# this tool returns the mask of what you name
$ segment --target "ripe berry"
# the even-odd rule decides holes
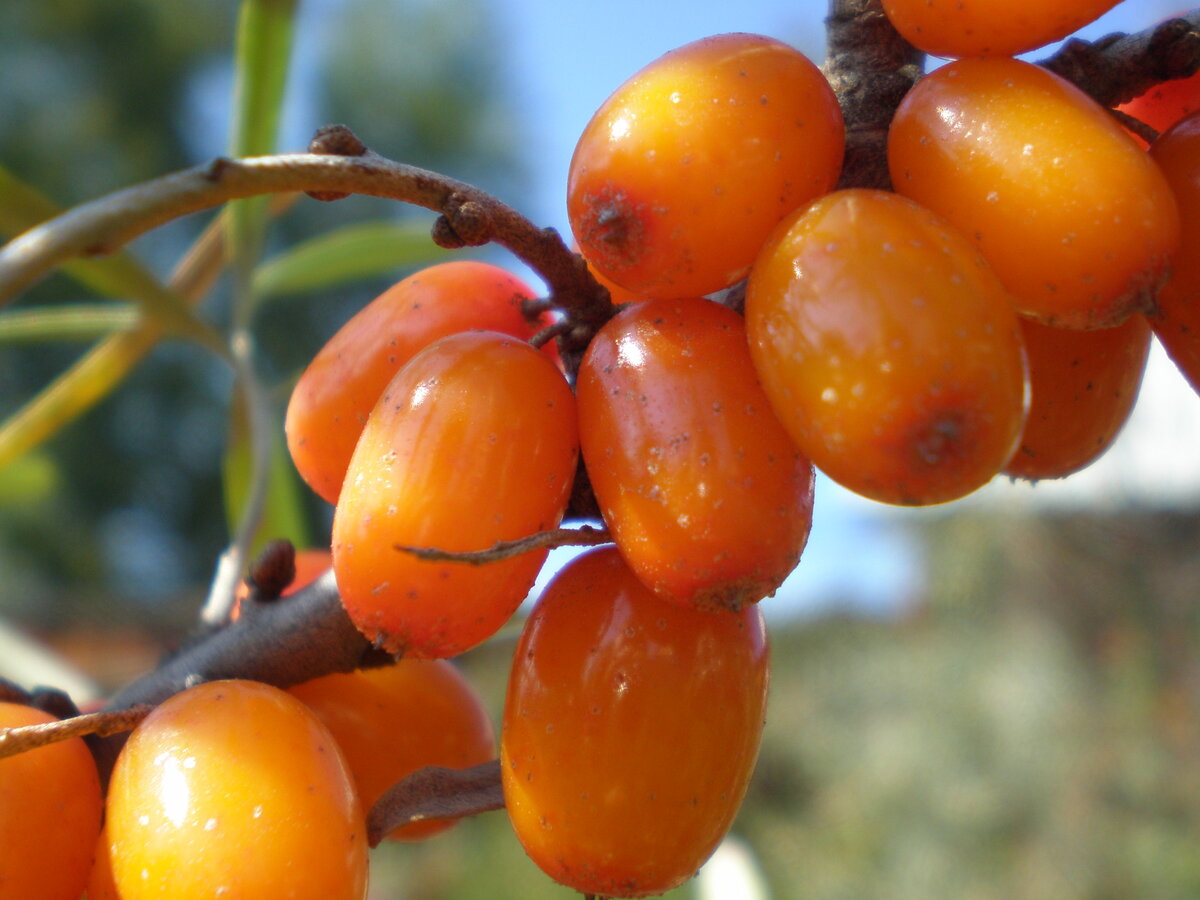
[[[0,759],[0,900],[76,900],[86,886],[101,825],[102,802],[99,779],[93,758],[82,740],[77,738],[55,743]],[[0,728],[45,724],[56,720],[51,714],[21,704],[0,702]]]
[[[286,430],[292,460],[305,481],[328,502],[336,503],[353,450],[371,409],[391,378],[417,352],[442,336],[471,329],[489,329],[527,340],[536,328],[522,315],[521,302],[536,295],[520,279],[495,266],[475,261],[454,261],[425,268],[386,290],[349,320],[314,357],[293,390],[287,411]]]
[[[941,503],[961,497],[988,482],[1011,456],[1024,423],[1026,370],[1019,327],[1008,295],[972,245],[944,220],[907,199],[882,191],[848,190],[829,195],[787,220],[764,247],[747,286],[746,319],[752,357],[773,408],[799,448],[826,474],[847,488],[882,502],[911,505]]]
[[[894,27],[913,45],[930,54],[945,57],[1012,56],[1058,41],[1098,18],[1116,4],[1118,0],[939,0],[881,0],[884,10]]]
[[[413,358],[392,380],[373,411],[356,448],[334,516],[332,536],[335,575],[347,611],[363,634],[392,653],[433,659],[454,656],[490,637],[512,614],[531,587],[548,551],[538,550],[482,566],[421,559],[399,548],[403,546],[473,552],[557,526],[564,513],[576,467],[578,443],[574,396],[562,374],[549,358],[526,343],[498,333],[479,331],[443,337]]]
[[[745,792],[758,750],[766,701],[768,646],[758,606],[708,612],[663,602],[640,584],[614,548],[604,548],[575,559],[563,569],[538,601],[514,654],[502,729],[501,769],[507,809],[516,833],[530,856],[551,878],[584,893],[608,897],[640,897],[664,892],[686,881],[713,851],[730,826]]]
[[[300,701],[278,689],[249,681],[214,681],[187,690],[160,704],[131,735],[116,763],[109,790],[106,825],[114,880],[122,900],[198,900],[215,897],[288,897],[297,900],[358,900],[366,894],[367,847],[364,816],[340,751],[326,728]]]
[[[889,164],[895,189],[948,219],[978,246],[1023,313],[1049,324],[1080,328],[1106,327],[1121,323],[1132,312],[1150,310],[1179,239],[1179,218],[1174,199],[1160,171],[1110,114],[1073,85],[1038,66],[1011,59],[964,59],[926,74],[904,98],[890,127],[888,143]]]
[[[582,452],[601,511],[623,556],[640,579],[661,597],[690,605],[735,607],[771,594],[794,568],[807,540],[812,518],[813,467],[797,449],[774,414],[756,376],[746,343],[744,320],[734,312],[706,299],[648,301],[630,306],[608,322],[594,338],[580,368],[577,387]]]
[[[1033,480],[1062,477],[1090,465],[1112,444],[1133,408],[1145,368],[1150,342],[1150,328],[1143,316],[1134,316],[1118,327],[1085,331],[1056,328],[1025,319],[1021,320],[1029,364],[1031,407],[1018,449],[1003,471],[1009,475]]]
[[[289,692],[304,702],[329,729],[343,752],[365,808],[369,809],[389,787],[426,765],[465,768],[480,764],[495,757],[495,741],[492,724],[477,694],[460,672],[448,661],[404,659],[393,665],[346,674],[333,674],[290,687]],[[408,824],[389,833],[388,838],[408,841],[421,840],[450,828],[456,820],[432,819]]]
[[[669,298],[704,295],[735,283],[745,276],[760,244],[783,215],[832,188],[840,172],[845,132],[837,100],[818,68],[796,50],[774,39],[752,34],[724,34],[689,43],[650,63],[617,89],[596,112],[580,138],[571,163],[568,185],[568,209],[572,230],[584,256],[605,277],[640,296]]]

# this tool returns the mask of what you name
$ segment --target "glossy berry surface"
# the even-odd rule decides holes
[[[1145,318],[1139,315],[1114,328],[1083,331],[1051,327],[1029,320],[1021,320],[1029,365],[1031,402],[1028,419],[1017,451],[1004,469],[1006,474],[1032,480],[1062,477],[1084,468],[1100,456],[1114,441],[1131,412],[1139,390],[1148,355],[1151,332]]]
[[[86,886],[101,825],[102,802],[99,779],[93,757],[82,740],[77,738],[54,743],[0,759],[0,900],[76,900]],[[0,702],[0,727],[7,728],[45,724],[56,721],[54,715],[17,703]]]
[[[1195,390],[1200,393],[1200,115],[1193,115],[1178,123],[1159,138],[1151,148],[1151,155],[1164,173],[1178,201],[1182,219],[1182,238],[1180,248],[1174,259],[1171,277],[1158,294],[1156,310],[1149,318],[1156,335],[1181,372]]]
[[[536,329],[522,314],[521,303],[536,296],[519,278],[495,266],[480,262],[459,260],[428,267],[408,277],[383,292],[347,322],[313,358],[293,390],[287,410],[286,431],[290,455],[303,478],[325,500],[336,503],[353,450],[370,411],[394,374],[417,352],[443,336],[471,329],[495,330],[526,340]]]
[[[579,891],[606,897],[638,897],[661,893],[686,881],[713,851],[731,824],[744,793],[757,755],[766,703],[768,643],[758,606],[708,612],[662,602],[637,580],[614,548],[602,548],[570,562],[538,601],[515,652],[502,727],[502,777],[508,813],[527,854],[552,878]]]
[[[801,450],[834,481],[869,498],[894,504],[919,505],[945,502],[963,496],[988,482],[1011,456],[1024,423],[1026,370],[1018,323],[1007,294],[974,247],[944,220],[900,196],[882,191],[850,190],[833,193],[788,220],[765,246],[747,286],[746,319],[752,357],[773,408]]]
[[[486,639],[511,616],[532,585],[547,552],[541,549],[483,566],[424,560],[397,549],[397,545],[453,551],[479,551],[559,525],[577,465],[578,441],[574,395],[556,365],[529,344],[498,333],[480,331],[445,337],[418,354],[388,385],[360,438],[334,515],[332,548],[337,582],[347,611],[366,637],[393,653],[426,658],[452,657]]]
[[[832,188],[840,172],[845,130],[836,98],[818,68],[798,51],[772,38],[750,34],[724,34],[689,43],[650,63],[616,90],[597,111],[581,135],[571,163],[568,180],[568,211],[572,230],[584,256],[605,277],[640,296],[670,298],[704,295],[735,283],[745,275],[761,242],[784,214]]]
[[[344,754],[366,810],[391,786],[424,766],[464,768],[480,764],[495,757],[495,739],[492,724],[478,695],[457,668],[445,660],[402,659],[394,665],[346,674],[332,674],[289,688],[289,692],[304,702],[330,730]],[[434,819],[411,823],[388,834],[394,840],[421,840],[450,828],[456,820]]]
[[[651,300],[626,308],[599,331],[584,358],[577,382],[581,445],[591,482],[605,520],[628,564],[647,586],[666,599],[702,606],[737,606],[770,595],[794,568],[807,540],[812,518],[813,470],[777,419],[757,379],[746,342],[744,319],[734,312],[708,300]]]
[[[935,56],[950,57],[1011,56],[1035,49],[1066,37],[1099,17],[1117,4],[1117,0],[941,0],[881,0],[884,10],[894,27],[913,45]]]
[[[1110,114],[1074,86],[1038,66],[1011,59],[964,59],[938,69],[921,79],[901,103],[889,130],[888,161],[895,190],[944,216],[978,246],[1023,313],[1049,324],[1079,328],[1106,327],[1120,323],[1133,312],[1149,310],[1179,239],[1179,219],[1174,199],[1160,171]]]
[[[326,728],[299,700],[276,688],[248,681],[214,681],[185,691],[160,704],[133,732],[117,760],[109,790],[106,825],[114,879],[122,900],[197,900],[216,897],[358,900],[366,894],[367,847],[364,816],[340,751]]]

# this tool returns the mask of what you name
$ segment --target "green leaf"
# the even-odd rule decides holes
[[[64,306],[25,308],[0,312],[0,343],[92,340],[112,333],[132,330],[143,320],[136,305],[128,303],[107,303],[103,304],[76,304]]]
[[[253,558],[268,540],[287,537],[297,548],[312,547],[312,538],[301,492],[306,489],[300,481],[291,462],[283,437],[282,422],[273,428],[267,479],[266,499],[254,538],[249,549],[249,558]],[[230,427],[223,466],[226,518],[231,535],[237,533],[245,506],[251,495],[253,472],[253,460],[249,426],[244,403],[239,395],[232,404]]]
[[[231,131],[230,153],[235,156],[254,156],[268,154],[274,151],[286,84],[293,36],[296,0],[243,0],[239,20],[235,53],[235,83]],[[236,265],[248,269],[259,256],[267,219],[268,197],[257,197],[231,204],[228,237]]]
[[[312,291],[386,273],[398,268],[415,266],[438,261],[447,253],[432,242],[427,225],[378,221],[346,226],[302,243],[260,265],[253,277],[253,292],[259,301],[279,295]]]
[[[147,313],[169,326],[182,327],[183,332],[191,332],[195,318],[182,297],[165,286],[130,255],[123,251],[104,258],[92,259],[76,259],[63,264],[63,270],[81,284],[104,296],[137,301]],[[8,239],[58,215],[61,211],[56,204],[0,166],[0,233]]]

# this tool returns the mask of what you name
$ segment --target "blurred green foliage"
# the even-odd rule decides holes
[[[16,506],[0,503],[0,569],[11,575],[0,588],[0,614],[47,628],[66,620],[165,617],[180,625],[189,618],[228,536],[222,501],[221,452],[226,441],[232,380],[224,365],[194,346],[171,342],[160,344],[119,389],[49,442],[38,456],[62,488],[39,504],[33,522]],[[12,0],[0,5],[0,164],[63,207],[199,162],[225,150],[239,4],[234,0],[180,5],[141,0]],[[513,134],[506,127],[503,62],[490,35],[488,7],[474,0],[421,5],[349,0],[342,3],[302,3],[282,143],[297,150],[318,126],[332,120],[350,123],[386,155],[477,178],[484,186],[512,188],[522,183]],[[253,324],[261,351],[259,368],[281,410],[291,381],[323,341],[358,307],[434,248],[426,237],[423,252],[410,236],[401,254],[374,254],[362,270],[386,273],[316,290],[298,289],[295,277],[258,310]],[[267,260],[307,239],[330,234],[346,222],[394,220],[406,235],[432,219],[375,198],[353,198],[333,205],[301,200],[276,222],[264,255]],[[86,351],[86,343],[73,340],[6,347],[0,355],[0,417],[11,414]],[[163,227],[135,243],[133,251],[164,277],[211,217],[198,216]],[[21,297],[19,308],[94,301],[98,296],[58,274]],[[200,311],[218,327],[229,321],[229,288],[222,282]],[[306,512],[317,536],[327,529],[329,510],[309,497]]]

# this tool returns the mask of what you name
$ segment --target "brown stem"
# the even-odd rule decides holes
[[[0,759],[64,740],[95,735],[101,737],[128,732],[139,724],[151,710],[152,706],[140,705],[131,708],[115,711],[105,711],[34,725],[10,728],[0,728]]]
[[[410,554],[423,560],[466,564],[480,566],[511,558],[536,549],[551,549],[568,546],[585,547],[610,543],[613,539],[606,529],[585,525],[578,528],[562,528],[543,531],[519,539],[498,542],[489,548],[476,551],[449,551],[431,547],[418,547],[393,543],[393,550]]]
[[[375,803],[368,815],[368,841],[373,848],[394,829],[425,819],[454,819],[503,808],[504,804],[499,760],[492,760],[481,765],[465,769],[452,769],[440,767],[428,767],[421,769],[389,788]]]

